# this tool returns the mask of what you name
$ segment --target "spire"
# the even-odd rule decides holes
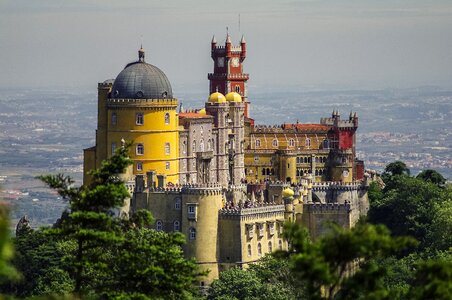
[[[246,43],[244,36],[243,34],[240,42],[242,44]]]
[[[141,44],[139,51],[138,49],[138,51],[139,61],[141,62],[145,62],[145,52]]]
[[[226,40],[226,44],[231,43],[231,39],[229,34],[228,27],[226,27],[227,33]]]
[[[214,44],[216,44],[217,43],[215,35],[213,35],[211,43]]]

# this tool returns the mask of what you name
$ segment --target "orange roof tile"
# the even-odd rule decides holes
[[[201,118],[212,117],[209,115],[203,114],[196,112],[186,112],[182,113],[179,113],[178,115],[180,119],[183,118]]]

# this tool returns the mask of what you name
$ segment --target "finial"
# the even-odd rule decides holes
[[[124,139],[125,138],[121,138],[121,147],[124,148],[125,147],[125,143],[126,143]]]
[[[145,52],[142,46],[142,44],[140,48],[138,51],[139,60],[140,62],[144,62],[145,60]]]
[[[231,39],[229,35],[228,28],[227,26],[226,28],[227,32],[226,43],[231,43]]]
[[[243,44],[246,43],[244,36],[243,34],[240,42],[241,43]]]
[[[211,42],[212,44],[216,44],[217,43],[215,35],[214,34]]]

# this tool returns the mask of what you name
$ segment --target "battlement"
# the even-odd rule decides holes
[[[311,203],[303,204],[303,212],[306,213],[314,213],[312,214],[319,213],[347,213],[347,214],[352,210],[351,205],[351,204],[347,202],[345,203]]]
[[[321,118],[320,120],[320,124],[331,126],[333,126],[337,128],[344,128],[344,129],[348,128],[352,129],[357,127],[356,124],[357,123],[353,120],[342,120],[334,118]]]
[[[358,190],[364,188],[362,182],[360,181],[356,181],[354,182],[349,183],[337,182],[317,182],[313,183],[312,189],[314,192],[319,191],[332,190],[330,189],[337,190],[350,191],[354,190]]]
[[[278,205],[271,203],[257,203],[252,207],[241,207],[237,206],[232,208],[224,208],[219,211],[220,217],[234,216],[235,217],[250,216],[254,216],[258,217],[264,215],[262,214],[267,214],[271,213],[272,214],[279,213],[283,214],[285,210],[284,205]]]
[[[239,74],[229,73],[208,73],[208,78],[209,80],[213,79],[217,79],[236,80],[248,80],[249,78],[249,74],[243,73]]]
[[[284,133],[305,132],[317,132],[324,133],[329,131],[330,127],[323,124],[285,124],[281,125],[255,125],[252,133]],[[287,126],[289,125],[296,125],[294,126]]]
[[[105,81],[107,82],[102,82],[98,83],[98,88],[108,88],[112,87],[113,83],[113,81]]]
[[[148,107],[164,107],[177,108],[178,104],[178,100],[176,99],[128,99],[130,98],[124,99],[110,98],[108,99],[107,100],[107,106],[110,107],[128,107],[132,106],[139,107],[143,106]]]

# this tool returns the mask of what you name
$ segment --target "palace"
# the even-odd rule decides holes
[[[355,136],[358,125],[358,115],[351,112],[348,118],[342,120],[338,111],[334,111],[330,117],[322,118],[318,124],[293,123],[271,126],[256,125],[250,114],[251,103],[247,96],[247,82],[250,76],[242,71],[246,56],[246,42],[243,37],[236,47],[228,34],[223,45],[219,45],[214,37],[211,42],[211,57],[214,63],[213,72],[208,74],[210,85],[209,96],[203,108],[187,111],[179,108],[178,101],[173,95],[170,81],[161,70],[145,61],[145,51],[141,48],[138,52],[138,60],[127,65],[114,80],[107,80],[98,84],[98,121],[95,146],[84,150],[84,183],[91,181],[88,171],[96,168],[127,140],[133,143],[130,154],[133,164],[124,176],[132,196],[123,211],[127,213],[142,209],[149,209],[156,219],[155,230],[179,231],[188,236],[184,251],[187,257],[195,257],[201,268],[210,270],[208,277],[200,279],[200,285],[209,284],[221,271],[233,266],[246,266],[275,249],[287,249],[287,243],[282,236],[282,226],[285,221],[299,222],[307,226],[313,239],[326,231],[325,221],[331,221],[350,229],[368,209],[367,182],[363,162],[355,158]]]

